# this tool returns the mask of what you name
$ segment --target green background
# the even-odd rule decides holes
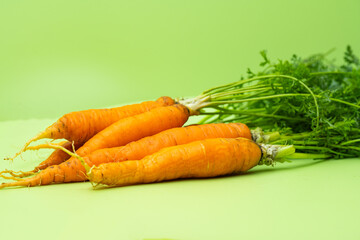
[[[340,59],[347,44],[352,45],[356,54],[360,56],[360,0],[326,1],[282,1],[278,0],[230,1],[139,1],[90,1],[0,0],[0,158],[15,153],[25,141],[43,129],[63,114],[71,111],[112,106],[154,99],[162,95],[176,97],[193,96],[210,87],[236,80],[250,67],[256,70],[261,59],[258,51],[267,49],[271,60],[287,58],[294,53],[304,56],[337,48],[332,57]],[[92,191],[89,182],[30,188],[0,190],[1,215],[0,220],[0,239],[72,239],[76,238],[99,239],[241,239],[360,239],[358,224],[360,193],[359,159],[337,161],[333,160],[324,162],[302,161],[279,165],[274,168],[257,167],[245,175],[202,180],[188,180]],[[8,168],[29,170],[49,153],[43,151],[38,153],[29,153],[11,163],[0,161],[0,170]]]
[[[76,110],[103,107],[156,98],[161,95],[169,95],[175,97],[198,95],[201,91],[217,85],[239,79],[240,75],[246,72],[247,67],[256,68],[261,60],[259,51],[267,49],[272,60],[287,58],[296,53],[302,56],[325,51],[335,47],[334,57],[341,57],[347,44],[351,44],[356,53],[360,53],[360,13],[360,4],[359,0],[325,1],[294,1],[266,0],[242,1],[200,1],[196,0],[180,1],[101,1],[51,0],[12,1],[0,0],[0,120],[58,117],[67,112]]]

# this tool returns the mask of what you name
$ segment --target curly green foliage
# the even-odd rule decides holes
[[[344,53],[344,61],[341,65],[337,65],[327,57],[330,52],[323,54],[317,54],[304,58],[294,55],[288,60],[271,61],[264,50],[260,52],[263,59],[260,65],[263,69],[256,74],[248,68],[247,72],[248,78],[243,78],[237,83],[233,83],[226,87],[222,87],[213,91],[235,92],[226,97],[218,98],[215,92],[209,92],[213,101],[226,100],[223,105],[218,104],[212,109],[217,115],[212,114],[205,118],[201,123],[220,122],[230,122],[241,121],[252,127],[259,127],[268,131],[283,131],[285,138],[280,141],[290,141],[292,136],[297,139],[299,145],[298,151],[313,153],[325,153],[333,157],[343,157],[360,156],[360,148],[356,146],[360,141],[360,60],[354,53],[349,45]],[[201,114],[207,114],[207,110],[201,110]],[[316,142],[316,144],[309,144],[309,142]],[[303,135],[307,137],[298,138]]]

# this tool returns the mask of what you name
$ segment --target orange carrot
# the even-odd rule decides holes
[[[183,178],[205,178],[245,172],[259,164],[266,164],[271,165],[276,161],[295,152],[294,146],[281,146],[261,144],[259,145],[251,140],[244,138],[214,138],[197,141],[182,145],[165,148],[140,160],[119,162],[106,163],[91,167],[84,161],[80,158],[81,163],[84,165],[89,179],[95,188],[99,184],[111,186],[123,186],[135,184],[158,182]]]
[[[239,123],[218,123],[216,124],[193,125],[185,127],[175,128],[166,130],[152,136],[146,137],[139,140],[131,142],[124,146],[111,148],[105,148],[97,150],[89,154],[84,157],[90,166],[108,162],[117,162],[129,160],[139,160],[146,156],[154,153],[166,147],[184,144],[199,140],[213,138],[231,138],[242,137],[251,139],[251,133],[249,129],[245,124]]]
[[[182,126],[187,120],[190,114],[188,110],[185,106],[178,104],[171,106],[156,108],[144,113],[130,117],[122,119],[100,132],[80,148],[78,149],[77,154],[83,156],[97,149],[124,145],[128,143],[170,128]],[[52,183],[75,182],[86,180],[84,168],[76,157],[72,157],[68,160],[58,165],[50,166],[35,176],[26,179],[10,178],[18,181],[11,183],[7,183],[0,185],[0,189],[7,186],[27,186],[46,185]]]
[[[106,163],[90,169],[86,172],[90,181],[94,184],[102,184],[112,186],[123,186],[135,184],[158,182],[183,178],[205,178],[237,173],[245,172],[258,164],[261,158],[262,154],[261,148],[251,140],[243,138],[216,138],[192,142],[187,144],[165,148],[140,160],[110,163]]]
[[[220,138],[218,137],[231,138],[242,137],[251,139],[251,133],[249,129],[245,124],[239,123],[230,123],[226,124],[222,123],[216,124],[192,125],[186,127],[172,128],[161,132],[152,136],[146,137],[136,141],[131,142],[124,146],[111,148],[105,148],[97,150],[89,154],[84,157],[85,161],[91,166],[109,162],[117,162],[129,160],[139,160],[146,156],[154,153],[163,148],[178,145],[185,144],[194,141],[211,138]],[[35,173],[37,169],[36,169],[31,172],[22,172],[19,174],[9,173],[15,177],[20,177],[29,176]],[[86,180],[85,175],[80,173],[84,169],[79,169],[76,175],[80,177],[73,181],[82,181]],[[54,153],[61,151],[64,156],[69,156],[68,154],[57,148]],[[68,150],[71,150],[69,142],[64,148]],[[42,166],[46,165],[51,166],[48,161],[45,161]],[[46,146],[48,147],[55,146],[49,144]]]
[[[229,123],[227,124],[221,123],[215,124],[191,125],[186,127],[172,128],[151,136],[146,137],[129,143],[124,146],[111,148],[105,148],[97,150],[89,154],[84,157],[85,161],[91,166],[109,162],[117,162],[129,160],[139,160],[148,155],[155,153],[163,148],[187,143],[199,140],[211,138],[231,138],[242,137],[251,139],[252,135],[249,129],[245,124],[239,123]],[[80,168],[76,175],[80,177],[73,181],[82,181],[86,180],[85,175],[81,173],[84,169]],[[35,172],[22,172],[18,174],[9,173],[13,176],[16,177],[30,176]],[[68,154],[59,149],[54,152],[62,151],[64,155],[69,156]],[[48,144],[42,144],[48,147],[55,146]],[[72,149],[68,146],[66,146],[67,151]],[[48,162],[44,163],[50,166]]]
[[[40,133],[28,141],[22,149],[14,157],[6,159],[12,159],[24,152],[31,142],[44,138],[59,139],[63,138],[81,145],[95,135],[118,120],[146,112],[152,109],[163,106],[169,106],[174,104],[174,100],[169,97],[162,97],[154,101],[148,101],[138,104],[128,105],[120,107],[108,109],[96,109],[74,112],[66,114],[44,131]]]
[[[180,127],[188,120],[190,113],[188,109],[184,106],[179,104],[176,104],[171,106],[155,108],[147,112],[123,119],[116,122],[97,134],[76,151],[79,156],[84,156],[98,149],[122,146],[130,142],[135,141],[147,136],[150,136],[165,130],[176,127]]]

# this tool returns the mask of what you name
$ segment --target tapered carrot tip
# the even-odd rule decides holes
[[[0,172],[0,177],[1,177],[5,178],[2,176],[4,176],[3,174],[7,173],[14,177],[21,178],[27,177],[35,174],[37,171],[34,170],[30,171],[17,171],[9,170],[5,170]]]
[[[30,141],[26,142],[22,149],[12,157],[6,158],[3,159],[6,160],[13,160],[18,156],[20,155],[27,150],[28,150],[29,147],[28,147],[31,143],[40,139],[46,138],[50,138],[52,133],[46,130],[45,130],[29,140]]]
[[[17,181],[21,181],[24,179],[20,178],[11,176],[6,176],[2,174],[0,174],[0,178],[1,177],[5,179],[9,179]]]
[[[0,189],[10,187],[15,187],[26,186],[30,186],[30,185],[28,181],[24,181],[24,180],[22,181],[12,182],[8,183],[4,183],[0,184]]]

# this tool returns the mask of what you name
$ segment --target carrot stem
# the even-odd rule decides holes
[[[352,140],[341,143],[341,145],[348,145],[353,143],[360,142],[360,139],[356,139]]]
[[[294,153],[285,157],[287,158],[285,159],[327,159],[331,157],[333,155],[325,154],[321,154],[305,153]]]
[[[257,143],[268,143],[276,140],[280,138],[280,133],[278,132],[274,132],[265,134],[260,127],[255,129],[251,130],[252,140],[256,142]]]
[[[219,115],[232,114],[237,114],[253,116],[262,117],[266,117],[278,119],[284,119],[294,121],[307,121],[303,118],[289,117],[279,115],[269,114],[258,113],[251,111],[244,111],[228,110],[224,110],[226,111],[218,112]],[[198,115],[213,115],[217,113],[211,112],[206,112],[200,111],[200,114]]]
[[[335,75],[337,74],[342,75],[349,75],[352,73],[350,72],[340,72],[331,71],[327,72],[316,72],[310,73],[310,76],[326,75]]]

